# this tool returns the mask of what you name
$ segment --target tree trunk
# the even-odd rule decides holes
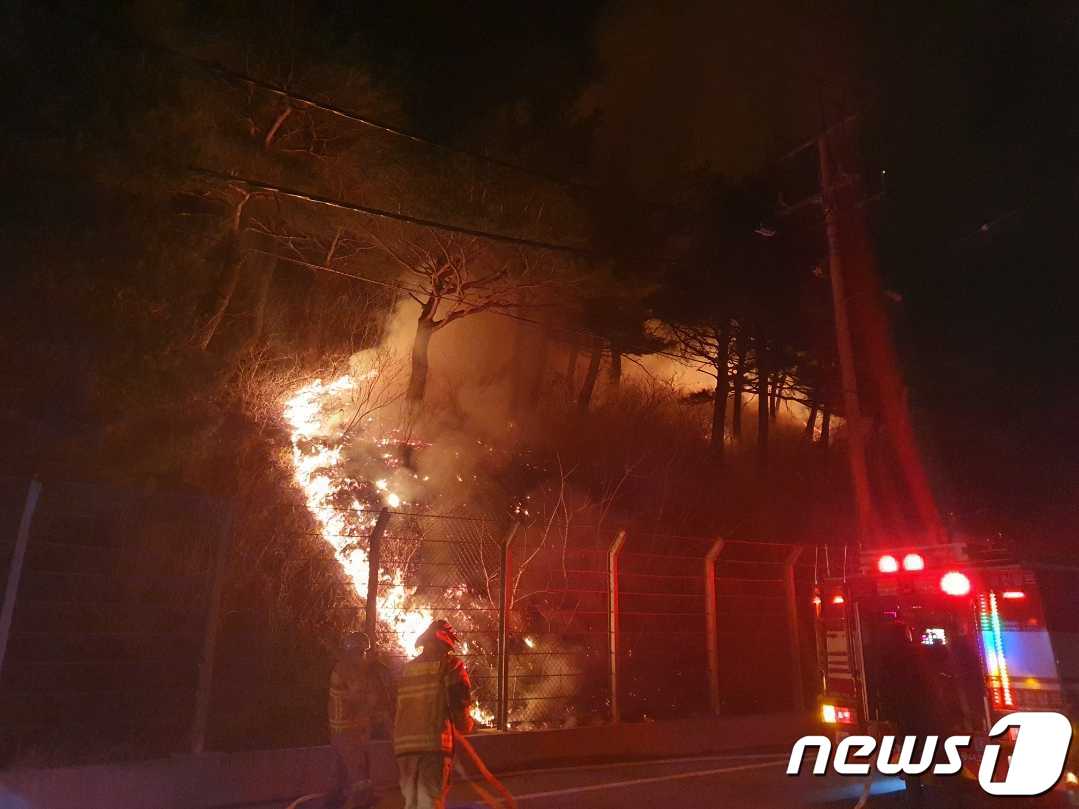
[[[737,355],[734,379],[732,425],[732,439],[736,442],[740,442],[742,437],[743,392],[745,385],[746,346],[744,336],[740,333],[736,339],[736,349]]]
[[[758,409],[758,430],[757,443],[758,465],[761,470],[767,467],[770,419],[769,414],[769,387],[768,383],[770,376],[768,351],[765,345],[763,336],[759,336],[757,345]]]
[[[418,410],[424,399],[426,390],[429,365],[429,347],[431,338],[435,330],[434,324],[429,320],[421,319],[417,321],[417,328],[411,355],[411,371],[406,396],[407,402],[411,409]]]
[[[566,373],[566,382],[567,390],[571,396],[576,387],[575,381],[577,362],[579,354],[580,342],[578,337],[575,335],[571,337],[569,354]]]
[[[528,394],[527,408],[534,410],[538,404],[543,392],[543,382],[546,374],[551,338],[551,332],[553,325],[553,315],[549,308],[544,316],[537,356],[532,371]]]
[[[277,261],[267,256],[262,256],[261,260],[254,262],[259,275],[257,281],[257,286],[251,338],[251,344],[257,343],[262,337],[265,330],[265,319],[267,305]]]
[[[517,416],[525,409],[527,395],[526,390],[531,387],[530,380],[531,367],[530,336],[525,334],[526,324],[518,322],[515,326],[512,343],[511,366],[511,372],[512,388],[510,406],[510,413],[513,418]]]
[[[611,364],[609,370],[609,380],[613,388],[619,387],[622,374],[622,351],[617,347],[612,345],[611,350]]]
[[[811,405],[810,410],[805,429],[805,438],[808,443],[813,443],[814,434],[818,412],[818,404],[814,401]]]
[[[598,336],[593,338],[593,344],[589,364],[577,403],[579,412],[586,412],[589,408],[600,367],[602,356],[602,341]]]
[[[784,375],[780,372],[776,372],[773,377],[771,395],[770,399],[769,414],[772,422],[776,422],[784,383]]]
[[[822,412],[821,427],[820,445],[823,449],[827,449],[829,445],[830,435],[830,420],[831,416],[830,411],[825,407]]]
[[[316,366],[320,364],[328,308],[326,292],[323,287],[324,278],[316,277],[305,298],[305,328],[304,353],[307,362],[312,366]]]
[[[728,374],[730,334],[728,328],[720,329],[717,344],[717,355],[716,359],[717,383],[714,396],[713,419],[712,417],[710,448],[717,460],[722,460],[725,447],[725,432],[727,405],[730,387]]]
[[[240,250],[238,233],[230,232],[223,238],[223,266],[210,315],[204,323],[196,336],[195,343],[203,351],[207,350],[215,335],[231,302],[239,281],[243,259]]]
[[[239,280],[243,261],[240,242],[242,217],[244,208],[251,195],[245,193],[234,209],[228,230],[222,241],[223,253],[223,269],[216,292],[212,311],[194,339],[195,344],[203,351],[207,350],[230,304]]]

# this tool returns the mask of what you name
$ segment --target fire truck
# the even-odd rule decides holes
[[[843,154],[843,141],[857,142],[850,132],[826,130],[818,140],[820,195],[827,245],[847,447],[858,522],[857,547],[836,575],[815,582],[816,628],[820,666],[820,720],[836,735],[971,735],[967,764],[976,774],[989,730],[1000,717],[1018,711],[1058,711],[1076,721],[1079,704],[1079,568],[1034,562],[1001,545],[956,541],[943,526],[930,481],[921,461],[878,278],[863,206],[856,204],[857,184],[833,179],[836,164],[854,165],[851,153]],[[878,465],[871,469],[862,404],[867,393],[874,405],[874,417],[889,445],[872,454]],[[1076,743],[1059,786],[1052,798],[1076,805]],[[894,541],[894,537],[925,537],[923,541]]]
[[[881,732],[917,735],[971,735],[973,744],[963,751],[967,776],[975,776],[989,730],[1000,717],[1018,711],[1057,711],[1074,719],[1079,700],[1079,568],[1017,561],[1007,547],[954,543],[861,552],[848,574],[819,580],[814,593],[821,684],[819,718],[836,737]],[[1049,798],[1079,806],[1074,748],[1056,795]]]

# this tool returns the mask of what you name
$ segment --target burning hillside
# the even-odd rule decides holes
[[[475,618],[490,611],[490,597],[476,596],[464,581],[448,582],[445,577],[417,576],[417,570],[425,565],[421,551],[425,533],[416,519],[424,513],[424,494],[435,481],[406,467],[401,461],[406,449],[419,446],[419,442],[384,429],[380,420],[373,415],[362,415],[370,401],[370,386],[378,383],[376,370],[342,374],[328,383],[318,379],[299,388],[284,402],[283,417],[290,430],[293,475],[322,539],[333,547],[336,558],[359,599],[368,599],[369,540],[383,509],[393,510],[393,519],[387,522],[380,559],[377,604],[380,646],[391,657],[409,657],[415,653],[416,640],[435,616],[447,617],[466,631],[476,629]],[[484,638],[475,637],[461,645],[462,655],[490,656],[496,649]],[[472,715],[481,724],[492,724],[494,719],[482,690]],[[479,583],[480,589],[491,584],[487,579]],[[410,571],[416,581],[405,583]]]
[[[359,596],[367,599],[369,559],[365,539],[374,527],[380,510],[385,507],[397,508],[407,503],[389,482],[400,470],[399,460],[393,449],[398,443],[387,437],[372,438],[362,429],[374,424],[373,416],[358,430],[349,431],[349,417],[356,409],[355,396],[365,380],[346,373],[328,383],[317,380],[304,386],[289,397],[285,405],[284,417],[290,428],[295,481],[303,492],[308,509],[318,524],[322,538],[334,548],[335,555]],[[402,584],[402,571],[381,569],[377,612],[391,628],[398,647],[407,653],[414,648],[416,639],[432,619],[431,612],[418,604],[415,591]],[[366,478],[353,478],[345,461],[345,446],[353,446],[380,475]]]

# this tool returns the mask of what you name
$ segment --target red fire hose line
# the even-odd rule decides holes
[[[495,797],[475,781],[470,780],[469,784],[476,792],[484,803],[493,809],[501,809],[503,805],[512,809],[517,809],[517,804],[511,793],[505,787],[490,771],[471,743],[458,731],[454,728],[454,735],[455,741],[466,754],[486,783],[499,793],[500,798]],[[297,809],[300,805],[316,798],[323,797],[324,793],[314,793],[300,797],[286,809]],[[463,772],[458,764],[459,771]]]
[[[505,806],[511,809],[517,809],[517,804],[511,793],[506,788],[489,770],[471,743],[455,728],[454,733],[455,743],[459,744],[485,781],[498,792]],[[469,781],[471,785],[484,802],[493,809],[500,809],[496,799],[474,781]]]

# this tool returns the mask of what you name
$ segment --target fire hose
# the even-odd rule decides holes
[[[499,809],[501,804],[512,809],[517,809],[517,804],[511,793],[505,787],[490,771],[471,743],[455,727],[454,732],[455,743],[459,745],[471,761],[485,782],[499,794],[501,801],[497,799],[475,781],[469,779],[469,784],[485,804],[494,809]],[[458,771],[464,774],[462,769],[458,763]]]
[[[488,768],[482,758],[465,736],[454,727],[454,738],[456,743],[469,759],[483,780],[493,791],[498,793],[498,798],[465,773],[459,761],[456,766],[458,773],[462,775],[479,797],[491,809],[501,809],[505,807],[517,809],[516,801],[508,790]],[[309,801],[324,797],[326,793],[313,793],[299,798],[289,805],[286,809],[296,809]]]

